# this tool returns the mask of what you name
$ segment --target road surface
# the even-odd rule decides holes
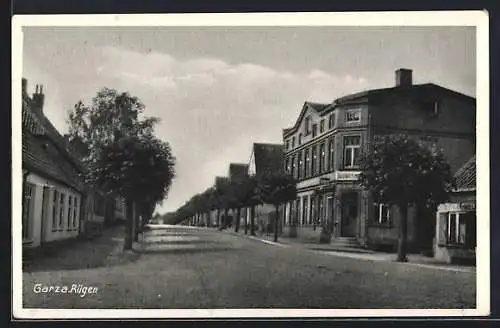
[[[135,260],[120,264],[86,269],[23,272],[23,307],[36,308],[136,309],[217,308],[327,308],[341,309],[350,308],[373,309],[422,308],[475,308],[475,272],[455,272],[382,261],[371,261],[339,257],[303,249],[280,247],[225,232],[202,228],[173,226],[150,231],[145,236],[143,253]],[[71,293],[54,292],[57,286],[75,287]],[[82,297],[83,287],[87,287],[87,293]],[[51,292],[46,290],[55,285]]]

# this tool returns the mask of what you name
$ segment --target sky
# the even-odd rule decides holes
[[[146,106],[145,115],[158,117],[162,120],[156,129],[157,136],[170,143],[176,160],[176,176],[167,198],[156,210],[159,214],[175,210],[192,196],[213,185],[215,176],[226,176],[230,162],[249,163],[253,142],[282,143],[282,129],[294,124],[305,101],[329,103],[340,96],[369,89],[394,86],[397,68],[412,68],[414,83],[434,83],[474,97],[476,90],[476,44],[474,27],[183,27],[23,27],[23,76],[28,79],[28,92],[33,92],[36,84],[42,84],[45,95],[45,113],[62,134],[66,132],[68,112],[79,99],[87,104],[100,88],[107,87],[139,97]]]

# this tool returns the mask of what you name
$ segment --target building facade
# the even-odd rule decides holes
[[[79,168],[77,163],[65,149],[64,145],[54,132],[55,128],[51,125],[43,114],[44,96],[42,86],[36,86],[36,90],[31,98],[27,92],[27,80],[23,79],[22,84],[22,149],[23,189],[22,212],[22,232],[23,248],[36,248],[44,244],[62,240],[76,238],[79,234],[84,211],[82,207],[82,201],[84,197],[84,186],[78,175]]]
[[[436,215],[436,236],[434,246],[434,257],[448,263],[465,260],[470,261],[474,261],[476,256],[477,234],[476,199],[476,165],[475,156],[468,161],[457,172],[455,176],[456,182],[456,189],[451,193],[449,201],[439,205]]]
[[[294,126],[283,130],[285,169],[297,179],[298,198],[286,205],[282,219],[285,226],[295,225],[299,228],[297,233],[319,239],[320,226],[328,226],[334,238],[349,238],[364,246],[396,246],[398,238],[399,209],[378,202],[377,195],[373,195],[361,187],[357,181],[360,171],[360,155],[367,151],[374,136],[404,133],[432,147],[441,147],[454,173],[468,159],[475,154],[475,99],[432,83],[416,85],[412,83],[412,70],[399,68],[396,72],[396,83],[394,87],[365,91],[340,98],[329,104],[305,103]],[[434,236],[435,215],[410,207],[409,212],[408,240],[413,247],[431,248]]]

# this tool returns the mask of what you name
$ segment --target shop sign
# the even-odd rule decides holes
[[[335,179],[338,181],[357,181],[361,172],[357,171],[337,171],[335,175]]]

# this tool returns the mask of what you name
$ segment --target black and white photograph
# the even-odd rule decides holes
[[[13,311],[16,318],[183,318],[473,316],[490,314],[489,135],[488,14],[480,11],[445,11],[435,12],[307,13],[239,14],[30,15],[13,17],[12,186]]]

